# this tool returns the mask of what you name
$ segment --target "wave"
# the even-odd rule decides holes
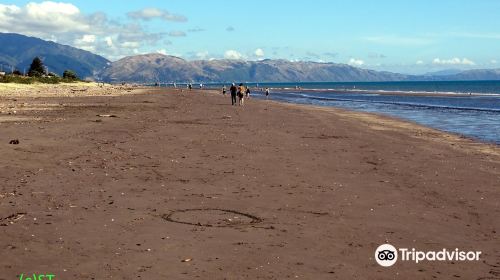
[[[464,92],[442,91],[414,91],[392,90],[376,90],[350,89],[346,89],[345,92],[358,92],[375,93],[379,93],[402,94],[411,94],[434,95],[447,95],[470,96],[496,96],[500,97],[500,94],[496,93],[491,93],[469,92]]]
[[[281,91],[279,90],[288,91],[295,91],[299,90],[301,92],[336,92],[343,93],[341,92],[350,93],[356,93],[379,94],[394,94],[409,95],[414,94],[423,95],[427,95],[462,96],[479,96],[500,97],[500,93],[476,92],[469,92],[447,91],[428,91],[396,90],[384,90],[366,89],[362,89],[328,88],[324,89],[316,88],[306,88],[298,89],[285,87],[283,88],[271,88],[272,90]]]
[[[443,105],[431,104],[415,103],[411,102],[391,101],[385,101],[363,100],[351,99],[347,98],[329,97],[325,97],[313,96],[301,93],[297,94],[290,93],[286,94],[297,98],[298,97],[306,99],[324,101],[336,101],[347,102],[366,103],[370,103],[390,105],[404,106],[417,108],[430,109],[441,109],[469,111],[488,112],[500,113],[500,109],[471,107]]]

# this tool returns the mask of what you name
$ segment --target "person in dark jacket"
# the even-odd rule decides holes
[[[230,91],[232,103],[233,106],[237,104],[237,98],[236,100],[237,92],[237,88],[234,83],[233,83],[231,87],[230,86]]]

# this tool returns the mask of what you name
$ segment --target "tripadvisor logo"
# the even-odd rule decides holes
[[[379,246],[375,252],[375,258],[378,264],[384,267],[389,267],[393,265],[397,262],[398,257],[398,253],[395,247],[389,244],[384,244],[380,246]]]
[[[411,249],[403,248],[396,249],[393,245],[388,244],[384,244],[375,249],[375,259],[380,266],[387,267],[393,266],[398,260],[403,261],[408,261],[417,263],[424,261],[479,261],[480,259],[481,251],[462,251],[458,249],[453,250],[443,249],[439,251],[419,251],[414,248]]]

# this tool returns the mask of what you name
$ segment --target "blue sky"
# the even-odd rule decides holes
[[[1,1],[0,6],[0,18],[21,19],[24,23],[15,25],[7,20],[0,24],[0,31],[23,33],[86,49],[115,60],[128,55],[153,52],[159,52],[180,56],[186,59],[217,59],[221,58],[254,60],[268,58],[345,63],[365,68],[408,73],[422,73],[447,69],[500,68],[500,1],[495,0],[383,1],[339,1],[331,0],[287,1],[191,0],[135,1],[105,1],[80,0],[56,2],[28,1]]]

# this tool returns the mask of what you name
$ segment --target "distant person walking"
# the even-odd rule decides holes
[[[246,91],[245,92],[246,98],[249,98],[250,96],[250,92],[251,94],[250,89],[249,87],[246,87]]]
[[[188,88],[191,92],[192,88],[192,84],[190,82],[188,85]]]
[[[232,103],[233,106],[236,105],[236,98],[238,89],[237,88],[234,83],[233,83],[231,87],[230,86],[230,91]]]
[[[270,92],[269,88],[267,88],[265,90],[265,94],[267,100],[269,97]]]
[[[238,88],[239,105],[240,106],[244,106],[244,101],[246,89],[244,85],[241,82]]]
[[[222,92],[225,97],[226,94],[226,88],[225,84],[222,88]]]

